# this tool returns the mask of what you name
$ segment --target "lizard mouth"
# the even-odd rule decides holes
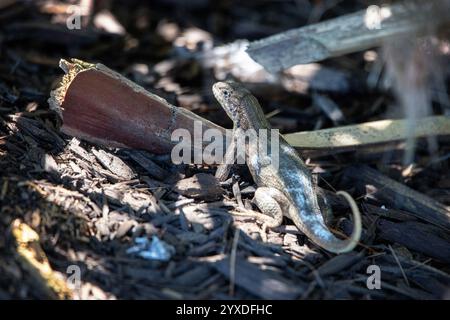
[[[214,84],[213,83],[212,90],[214,95],[217,100],[221,101],[223,97],[222,98],[221,91],[225,88],[226,84],[222,82],[218,82]]]
[[[233,92],[234,92],[233,88],[229,83],[225,82],[216,82],[212,87],[213,93],[216,99],[232,120],[235,121],[237,116],[237,111],[235,105],[235,97],[233,97]]]

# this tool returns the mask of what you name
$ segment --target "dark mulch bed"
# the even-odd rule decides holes
[[[216,76],[213,70],[201,67],[195,58],[183,59],[183,48],[191,45],[184,31],[194,27],[204,30],[200,35],[206,45],[217,45],[243,38],[252,40],[305,24],[311,19],[326,19],[363,8],[363,1],[347,1],[323,11],[322,15],[299,2],[261,2],[257,5],[200,0],[177,6],[181,1],[158,0],[147,6],[138,1],[99,1],[92,15],[108,8],[126,29],[126,35],[114,34],[89,27],[78,33],[69,32],[64,23],[67,15],[43,1],[21,2],[0,9],[0,235],[0,298],[47,298],[46,294],[17,259],[11,235],[11,223],[18,217],[39,233],[40,243],[53,269],[66,276],[70,264],[81,267],[81,288],[74,296],[83,298],[156,299],[184,298],[189,299],[297,299],[441,299],[449,296],[450,233],[443,227],[418,218],[414,210],[428,210],[415,206],[399,206],[395,188],[378,197],[371,196],[373,185],[397,181],[445,205],[450,204],[448,158],[450,144],[448,139],[438,139],[439,149],[431,159],[425,141],[419,141],[414,166],[402,166],[402,148],[383,150],[374,148],[329,155],[312,155],[307,165],[319,175],[319,185],[328,190],[348,190],[357,200],[363,215],[364,232],[361,245],[352,253],[335,256],[315,246],[287,220],[283,226],[269,232],[267,244],[259,239],[260,224],[252,218],[230,216],[229,211],[236,201],[232,186],[238,181],[244,203],[252,198],[255,185],[245,167],[237,170],[231,179],[217,187],[211,179],[215,168],[196,166],[174,166],[168,156],[158,156],[135,150],[110,149],[84,142],[60,133],[58,116],[48,109],[47,98],[62,74],[57,64],[60,58],[74,57],[93,62],[101,62],[176,105],[181,105],[225,127],[231,124],[211,95],[210,87]],[[310,93],[294,94],[279,90],[274,93],[255,92],[267,112],[281,109],[270,121],[284,133],[334,126],[326,114],[312,104]],[[344,92],[327,92],[342,108],[347,124],[382,119],[392,98],[388,93],[352,85]],[[146,260],[126,253],[136,237],[155,236],[174,247],[175,253],[168,262]],[[324,63],[364,78],[369,72],[362,53],[328,61]],[[335,203],[334,227],[350,234],[351,228],[347,208]],[[368,287],[371,264],[381,269],[381,289],[371,291]],[[200,188],[188,178],[200,173],[212,187]],[[112,159],[123,160],[121,167],[111,167],[106,164]],[[59,20],[61,28],[54,27]]]

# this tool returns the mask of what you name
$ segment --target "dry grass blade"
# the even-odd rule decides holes
[[[293,133],[284,135],[285,139],[293,146],[302,149],[349,149],[377,144],[386,144],[394,142],[403,141],[408,138],[407,125],[407,120],[383,120],[364,123],[360,124],[313,131]],[[415,138],[450,135],[450,118],[445,116],[433,116],[417,120],[416,129],[414,133]]]

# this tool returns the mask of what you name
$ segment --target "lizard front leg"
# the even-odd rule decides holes
[[[215,176],[219,181],[225,181],[228,177],[236,159],[237,144],[236,142],[238,129],[234,129],[231,137],[231,141],[228,147],[224,156],[223,163],[219,165],[216,171]]]

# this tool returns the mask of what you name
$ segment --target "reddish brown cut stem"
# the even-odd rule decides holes
[[[174,130],[180,128],[187,129],[193,138],[195,121],[201,121],[203,130],[211,128],[217,129],[224,133],[223,128],[185,109],[176,107],[170,104],[165,100],[151,93],[117,73],[100,64],[89,64],[79,60],[72,59],[71,63],[61,59],[60,66],[67,73],[58,88],[52,92],[49,101],[51,108],[58,112],[63,121],[62,132],[95,143],[111,147],[121,147],[142,149],[159,154],[169,153],[176,142],[171,142],[171,135]]]

